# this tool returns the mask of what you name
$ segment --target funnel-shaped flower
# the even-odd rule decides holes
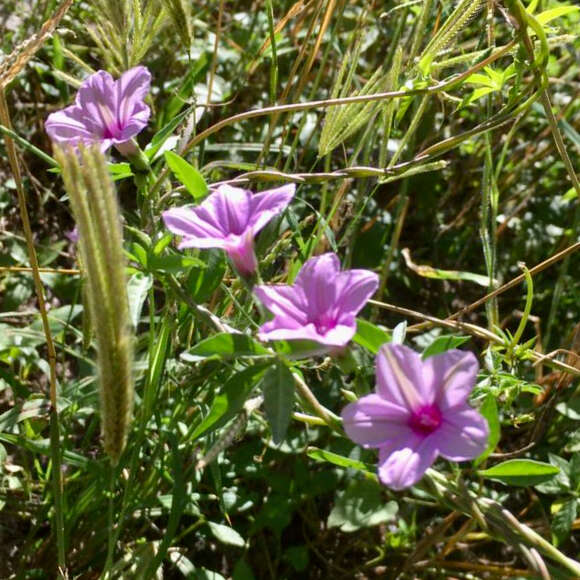
[[[295,192],[295,184],[289,184],[282,187],[254,194],[250,191],[225,185],[221,186],[198,206],[191,208],[173,208],[163,213],[163,217],[166,227],[173,233],[183,237],[178,248],[221,248],[227,252],[237,271],[244,276],[251,275],[256,271],[257,263],[254,251],[254,236],[276,215],[281,213],[291,201]]]
[[[340,271],[340,263],[336,254],[328,253],[310,259],[303,265],[293,285],[267,286],[257,286],[254,291],[256,295],[268,310],[274,314],[274,319],[262,325],[258,336],[263,340],[280,340],[302,339],[311,340],[327,346],[345,346],[356,332],[356,316],[376,290],[378,286],[378,277],[375,273],[365,270],[352,270]]]
[[[376,392],[347,405],[342,412],[345,431],[352,440],[363,446],[379,449],[379,478],[386,486],[399,490],[417,483],[439,455],[453,461],[461,461],[476,458],[486,449],[489,428],[484,418],[467,404],[467,398],[473,387],[478,370],[478,364],[474,354],[454,349],[423,360],[411,349],[401,345],[388,344],[381,347],[376,360]]]
[[[114,145],[123,153],[132,151],[130,140],[146,127],[151,112],[144,100],[150,88],[151,75],[146,67],[138,66],[127,71],[116,81],[106,71],[99,71],[86,79],[79,88],[74,104],[62,110],[49,115],[45,124],[46,131],[53,142],[63,145],[71,145],[99,143],[102,152]]]

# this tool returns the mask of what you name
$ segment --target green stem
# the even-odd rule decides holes
[[[270,100],[273,104],[276,102],[278,78],[278,68],[277,49],[276,44],[274,24],[273,5],[272,0],[266,0],[266,10],[267,14],[271,48],[272,55],[272,59],[270,73]]]
[[[332,429],[342,432],[342,420],[331,411],[322,405],[303,380],[298,374],[293,373],[296,387],[300,395],[308,404],[320,419]]]

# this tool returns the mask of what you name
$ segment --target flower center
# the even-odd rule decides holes
[[[317,320],[312,321],[316,328],[317,332],[321,335],[325,335],[329,331],[335,328],[336,322],[333,317],[328,314],[323,314],[315,319]]]
[[[442,416],[439,409],[436,405],[432,404],[423,406],[412,413],[408,423],[411,428],[416,434],[423,435],[428,435],[437,429],[440,425],[442,421]]]

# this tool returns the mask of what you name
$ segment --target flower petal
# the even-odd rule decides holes
[[[474,354],[468,351],[455,349],[427,358],[423,363],[423,370],[424,380],[430,391],[435,393],[437,404],[443,413],[448,409],[464,404],[473,388],[479,368],[479,364]]]
[[[252,192],[227,185],[222,185],[201,204],[210,212],[225,233],[239,235],[243,235],[250,226],[249,220]]]
[[[90,143],[100,139],[99,129],[93,123],[87,123],[83,116],[82,110],[78,106],[74,105],[50,114],[45,123],[45,128],[52,141],[59,143],[65,143],[76,144],[80,142]]]
[[[421,357],[416,352],[406,346],[395,344],[387,344],[382,346],[376,358],[377,392],[383,398],[411,411],[416,410],[422,406],[433,403],[434,396],[426,387],[423,378]]]
[[[253,274],[256,270],[258,265],[254,250],[254,238],[252,230],[248,229],[244,235],[240,236],[235,236],[235,241],[226,240],[225,248],[235,268],[240,275],[245,276]]]
[[[226,236],[213,219],[200,205],[199,207],[193,209],[189,208],[173,208],[163,212],[162,217],[167,228],[173,233],[184,237],[179,247],[225,247]]]
[[[305,297],[307,297],[307,310],[309,319],[314,320],[334,306],[336,302],[336,280],[340,270],[340,263],[338,257],[333,253],[326,253],[308,260],[302,267],[295,281],[295,285],[303,290]]]
[[[320,338],[313,324],[308,324],[304,325],[292,320],[286,320],[283,327],[275,320],[266,323],[261,326],[258,332],[259,339],[263,341],[282,340],[307,340],[320,342]]]
[[[353,318],[350,324],[340,323],[337,324],[322,334],[319,329],[317,332],[318,335],[317,342],[330,346],[345,346],[352,338],[356,332],[356,322]]]
[[[138,126],[134,123],[138,118],[138,123],[142,125],[137,133],[147,124],[150,114],[150,110],[148,106],[144,104],[144,100],[150,91],[151,75],[147,68],[143,66],[137,66],[125,72],[121,76],[115,83],[115,91],[116,113],[118,121],[121,127],[126,128],[130,121],[132,121],[133,130]]]
[[[287,285],[272,286],[264,285],[259,285],[254,288],[254,293],[263,305],[276,317],[273,322],[281,328],[289,324],[289,328],[296,328],[296,325],[306,325],[306,320],[304,302],[304,298],[301,291],[293,286]]]
[[[397,439],[379,449],[379,462],[378,475],[382,483],[395,490],[400,490],[411,486],[418,482],[437,457],[438,450],[431,436],[423,438],[411,432],[411,434],[404,433]]]
[[[348,437],[355,442],[365,447],[379,447],[386,444],[390,440],[394,440],[404,435],[409,437],[413,434],[407,424],[408,418],[408,411],[382,398],[376,394],[371,394],[363,397],[357,401],[349,404],[344,408],[341,414],[345,431]]]
[[[274,216],[283,212],[294,196],[296,187],[295,184],[287,184],[287,185],[274,189],[269,190],[253,195],[250,202],[250,215],[248,225],[252,227],[255,233],[262,229]]]
[[[368,270],[358,269],[343,271],[338,277],[337,308],[342,312],[357,313],[362,309],[370,297],[376,292],[379,282],[379,278],[377,274]]]
[[[448,410],[439,429],[430,436],[435,439],[440,454],[451,461],[462,461],[476,458],[486,450],[489,433],[489,429],[486,421],[479,412],[465,405],[459,408]]]
[[[102,138],[116,137],[120,130],[116,116],[116,99],[115,82],[109,73],[101,70],[87,78],[80,87],[76,97],[76,105],[81,108],[84,118],[91,121],[96,126],[100,127]]]

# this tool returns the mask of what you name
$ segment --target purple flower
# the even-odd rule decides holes
[[[99,71],[86,79],[79,88],[74,104],[62,110],[49,115],[45,124],[46,131],[53,142],[66,145],[99,143],[103,152],[114,145],[123,153],[133,150],[130,142],[148,123],[151,109],[143,102],[150,89],[151,74],[143,65],[127,70],[116,82],[106,71]]]
[[[295,184],[289,184],[282,187],[254,194],[250,191],[226,185],[221,185],[199,205],[193,208],[174,208],[164,212],[163,217],[166,227],[173,233],[183,237],[178,248],[220,248],[226,251],[238,272],[245,277],[256,272],[257,262],[254,251],[254,236],[276,215],[281,213],[291,201],[295,192]]]
[[[293,285],[267,286],[257,286],[254,290],[257,297],[274,316],[272,320],[261,326],[258,336],[263,340],[307,339],[329,346],[345,346],[356,332],[356,315],[362,308],[378,287],[378,277],[375,273],[365,270],[352,270],[340,271],[340,263],[336,254],[328,253],[310,259],[303,265]]]
[[[377,382],[376,392],[347,405],[342,412],[345,430],[349,438],[366,448],[379,448],[379,478],[386,486],[399,490],[417,483],[439,455],[453,461],[461,461],[475,458],[485,450],[489,431],[485,419],[466,402],[474,385],[479,364],[473,354],[455,349],[423,360],[411,349],[402,345],[386,344],[378,352],[376,368]]]

